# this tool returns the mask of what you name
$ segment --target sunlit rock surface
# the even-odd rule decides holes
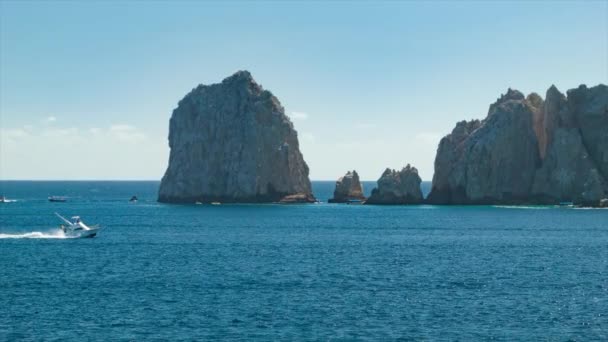
[[[212,202],[277,202],[289,195],[288,202],[311,202],[315,200],[312,194],[308,168],[299,149],[297,133],[276,97],[256,83],[248,71],[239,71],[218,84],[197,86],[180,101],[170,120],[169,135],[169,145],[171,149],[168,167],[160,185],[158,201],[175,203]]]
[[[590,89],[583,85],[576,89],[569,90],[566,97],[553,86],[547,92],[545,100],[535,93],[525,96],[518,91],[510,89],[490,107],[488,115],[483,121],[459,122],[453,132],[441,140],[436,157],[432,189],[426,202],[438,204],[521,204],[526,203],[549,204],[570,201],[578,204],[596,206],[608,191],[608,87],[602,84]]]

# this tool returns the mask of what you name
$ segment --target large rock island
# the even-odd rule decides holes
[[[278,202],[290,203],[297,202],[314,202],[309,177],[309,170],[299,149],[297,133],[277,98],[256,83],[248,71],[239,71],[218,84],[197,86],[180,101],[170,120],[169,135],[170,156],[167,170],[161,181],[158,200],[162,202],[176,203],[213,202],[243,203]]]
[[[598,206],[603,198],[608,197],[608,87],[602,84],[590,89],[583,85],[576,89],[569,90],[566,97],[553,86],[547,92],[545,101],[535,93],[525,96],[518,91],[510,89],[491,106],[485,120],[460,121],[451,133],[441,140],[436,157],[432,189],[426,202],[438,204],[556,204],[562,202],[572,202],[583,205]]]
[[[387,168],[377,181],[378,187],[373,189],[370,197],[366,200],[364,204],[421,204],[423,201],[423,195],[421,189],[421,179],[416,168],[408,165],[399,171]]]
[[[354,170],[348,172],[336,182],[333,198],[328,200],[329,203],[347,203],[355,201],[361,201],[365,200],[362,185],[361,185],[358,173]]]

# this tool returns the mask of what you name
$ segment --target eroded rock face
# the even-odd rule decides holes
[[[553,203],[561,201],[571,201],[578,204],[589,205],[598,205],[601,198],[605,197],[607,192],[608,166],[608,87],[601,85],[590,89],[584,86],[568,91],[567,97],[562,94],[553,85],[547,92],[543,120],[544,134],[546,138],[545,156],[542,162],[542,166],[538,169],[532,191],[532,197],[539,203]]]
[[[526,198],[534,180],[534,174],[540,159],[536,137],[533,127],[533,119],[535,107],[531,106],[520,92],[509,89],[508,92],[491,105],[487,118],[481,122],[459,123],[454,131],[463,129],[458,127],[467,125],[471,127],[466,134],[457,135],[458,139],[453,138],[454,132],[440,142],[435,162],[436,169],[442,170],[434,175],[432,189],[428,199],[429,203],[509,203],[519,201]]]
[[[197,86],[180,101],[170,120],[169,137],[170,155],[168,168],[161,182],[158,201],[163,202],[183,203],[204,202],[276,202],[291,194],[290,200],[299,199],[304,202],[314,201],[308,176],[309,170],[299,149],[297,134],[278,99],[254,81],[250,73],[246,71],[239,71],[218,84]]]
[[[362,186],[360,182],[359,176],[356,171],[348,171],[343,177],[339,178],[336,184],[333,198],[328,200],[329,203],[343,203],[353,201],[361,201],[365,199]]]
[[[587,205],[598,205],[600,199],[606,197],[608,171],[608,87],[601,85],[589,89],[584,86],[568,91],[567,98],[553,86],[548,90],[545,101],[534,93],[525,98],[520,92],[511,89],[491,106],[487,117],[481,122],[459,122],[453,132],[440,142],[435,162],[435,173],[428,202],[440,204],[535,203],[550,204],[566,201]]]
[[[365,204],[419,204],[423,202],[423,197],[420,185],[421,179],[416,168],[409,165],[398,171],[387,168],[383,173],[377,182],[378,187],[373,189],[370,197],[365,202]]]

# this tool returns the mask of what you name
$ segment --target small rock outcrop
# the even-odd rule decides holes
[[[398,171],[387,168],[377,182],[378,186],[372,190],[371,196],[363,204],[419,204],[423,202],[423,197],[421,189],[421,179],[416,168],[409,165]]]
[[[297,133],[276,97],[256,83],[248,71],[239,71],[218,84],[197,86],[180,101],[170,120],[169,135],[170,156],[167,170],[161,181],[158,201],[171,203],[220,202],[226,203],[243,202],[314,202],[312,194],[308,168],[299,149]]]
[[[362,201],[366,199],[363,193],[363,189],[357,172],[353,170],[348,172],[336,182],[333,198],[328,200],[329,203],[345,203],[353,201]]]
[[[525,203],[552,204],[568,201],[583,205],[598,205],[600,199],[608,194],[608,95],[608,88],[604,84],[591,88],[584,86],[568,91],[566,97],[553,86],[548,90],[544,101],[538,94],[533,93],[525,97],[522,93],[510,89],[490,107],[488,115],[483,121],[459,122],[451,134],[441,140],[437,153],[432,187],[427,202],[438,204],[521,204]]]

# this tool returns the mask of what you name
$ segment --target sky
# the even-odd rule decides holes
[[[417,167],[423,180],[432,180],[434,158],[439,140],[460,120],[486,117],[488,106],[510,87],[528,93],[544,94],[553,83],[563,92],[581,85],[608,84],[608,1],[555,2],[509,1],[297,2],[91,1],[35,1],[17,2],[0,0],[0,179],[89,179],[160,180],[167,166],[169,151],[167,138],[169,117],[181,98],[199,84],[214,84],[239,70],[249,70],[258,83],[277,96],[294,123],[312,180],[335,180],[349,170],[356,169],[363,180],[376,180],[387,167],[399,169],[409,163]]]

